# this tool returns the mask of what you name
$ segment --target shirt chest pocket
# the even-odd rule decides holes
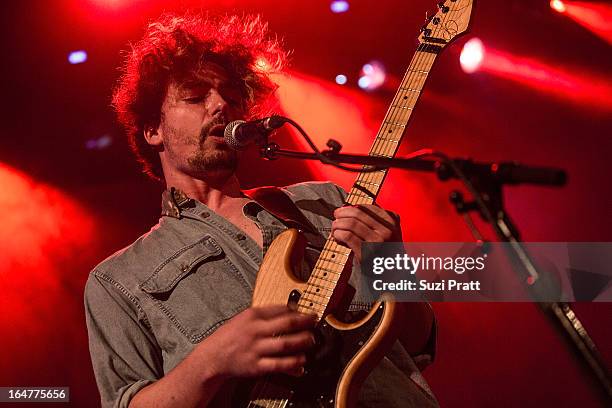
[[[152,319],[151,324],[159,336],[172,336],[172,333],[165,333],[164,326],[171,325],[184,334],[191,343],[197,343],[210,334],[221,324],[248,306],[251,300],[251,292],[249,286],[233,263],[228,259],[223,250],[211,236],[207,235],[199,241],[182,248],[156,268],[152,276],[141,284],[140,288],[149,298],[157,311],[156,315],[161,316],[159,320]]]

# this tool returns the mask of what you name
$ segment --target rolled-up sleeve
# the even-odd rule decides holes
[[[101,399],[101,407],[128,407],[131,398],[140,390],[163,376],[163,367],[161,350],[146,323],[146,318],[134,296],[120,284],[104,274],[94,271],[90,275],[85,288],[85,309],[91,359]]]

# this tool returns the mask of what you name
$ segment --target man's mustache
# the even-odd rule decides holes
[[[228,122],[227,118],[224,116],[219,116],[216,118],[214,118],[212,122],[211,122],[202,129],[200,136],[200,140],[203,141],[208,135],[211,129],[215,126],[219,125],[226,126]]]

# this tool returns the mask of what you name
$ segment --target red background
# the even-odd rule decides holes
[[[70,386],[72,406],[96,406],[98,398],[89,359],[82,303],[82,290],[89,270],[102,258],[134,240],[158,219],[160,187],[146,180],[130,156],[109,107],[110,92],[126,42],[138,40],[145,22],[165,10],[203,3],[67,1],[4,4],[5,105],[0,151],[1,258],[0,386]],[[592,89],[575,88],[576,96],[548,91],[537,83],[489,72],[466,76],[457,63],[463,39],[440,55],[400,150],[401,155],[425,146],[482,161],[518,160],[526,164],[563,167],[570,177],[564,189],[519,186],[506,189],[506,206],[526,241],[612,241],[611,220],[612,196],[608,181],[612,123],[611,95],[592,95]],[[237,0],[203,4],[214,11],[259,11],[293,51],[292,78],[281,82],[291,92],[281,98],[283,109],[309,132],[321,148],[330,136],[342,142],[347,152],[366,153],[393,94],[389,88],[366,94],[354,85],[361,65],[374,58],[384,62],[391,77],[401,77],[415,48],[415,37],[431,1],[367,1],[352,5],[348,14],[331,15],[327,2]],[[424,372],[442,406],[603,406],[593,382],[547,319],[531,304],[434,304],[439,325],[438,360]],[[567,74],[581,84],[595,78],[610,87],[611,45],[570,19],[551,12],[546,1],[479,1],[472,30],[489,46],[518,58],[527,58]],[[459,184],[439,182],[433,175],[391,171],[378,203],[401,214],[406,241],[469,241],[474,238],[448,202],[448,193]],[[349,188],[353,176],[315,164],[291,161],[261,162],[254,151],[244,155],[239,174],[245,188],[265,184],[285,184],[313,179],[333,180]],[[573,305],[609,365],[612,360],[610,303]],[[68,66],[65,58],[69,50],[87,48],[90,60],[84,65]],[[114,141],[109,148],[93,152],[84,148],[86,140],[106,134]],[[294,134],[278,135],[283,147],[302,147]],[[349,84],[342,88],[332,81],[338,72],[349,75]],[[492,238],[491,230],[477,222],[487,237]]]

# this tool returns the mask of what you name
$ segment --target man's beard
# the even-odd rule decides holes
[[[202,129],[199,140],[201,149],[192,157],[188,158],[188,164],[195,170],[204,174],[210,174],[214,173],[219,175],[223,174],[232,175],[236,171],[238,163],[237,152],[225,144],[221,144],[214,141],[207,140],[210,136],[210,131],[214,126],[221,125],[225,125],[227,121],[224,117],[218,117]]]
[[[195,171],[204,175],[207,174],[223,174],[232,175],[236,171],[238,163],[237,152],[226,145],[213,142],[209,142],[216,144],[216,148],[213,150],[205,149],[204,146],[205,141],[202,145],[202,150],[200,150],[193,156],[188,159],[189,166]]]

